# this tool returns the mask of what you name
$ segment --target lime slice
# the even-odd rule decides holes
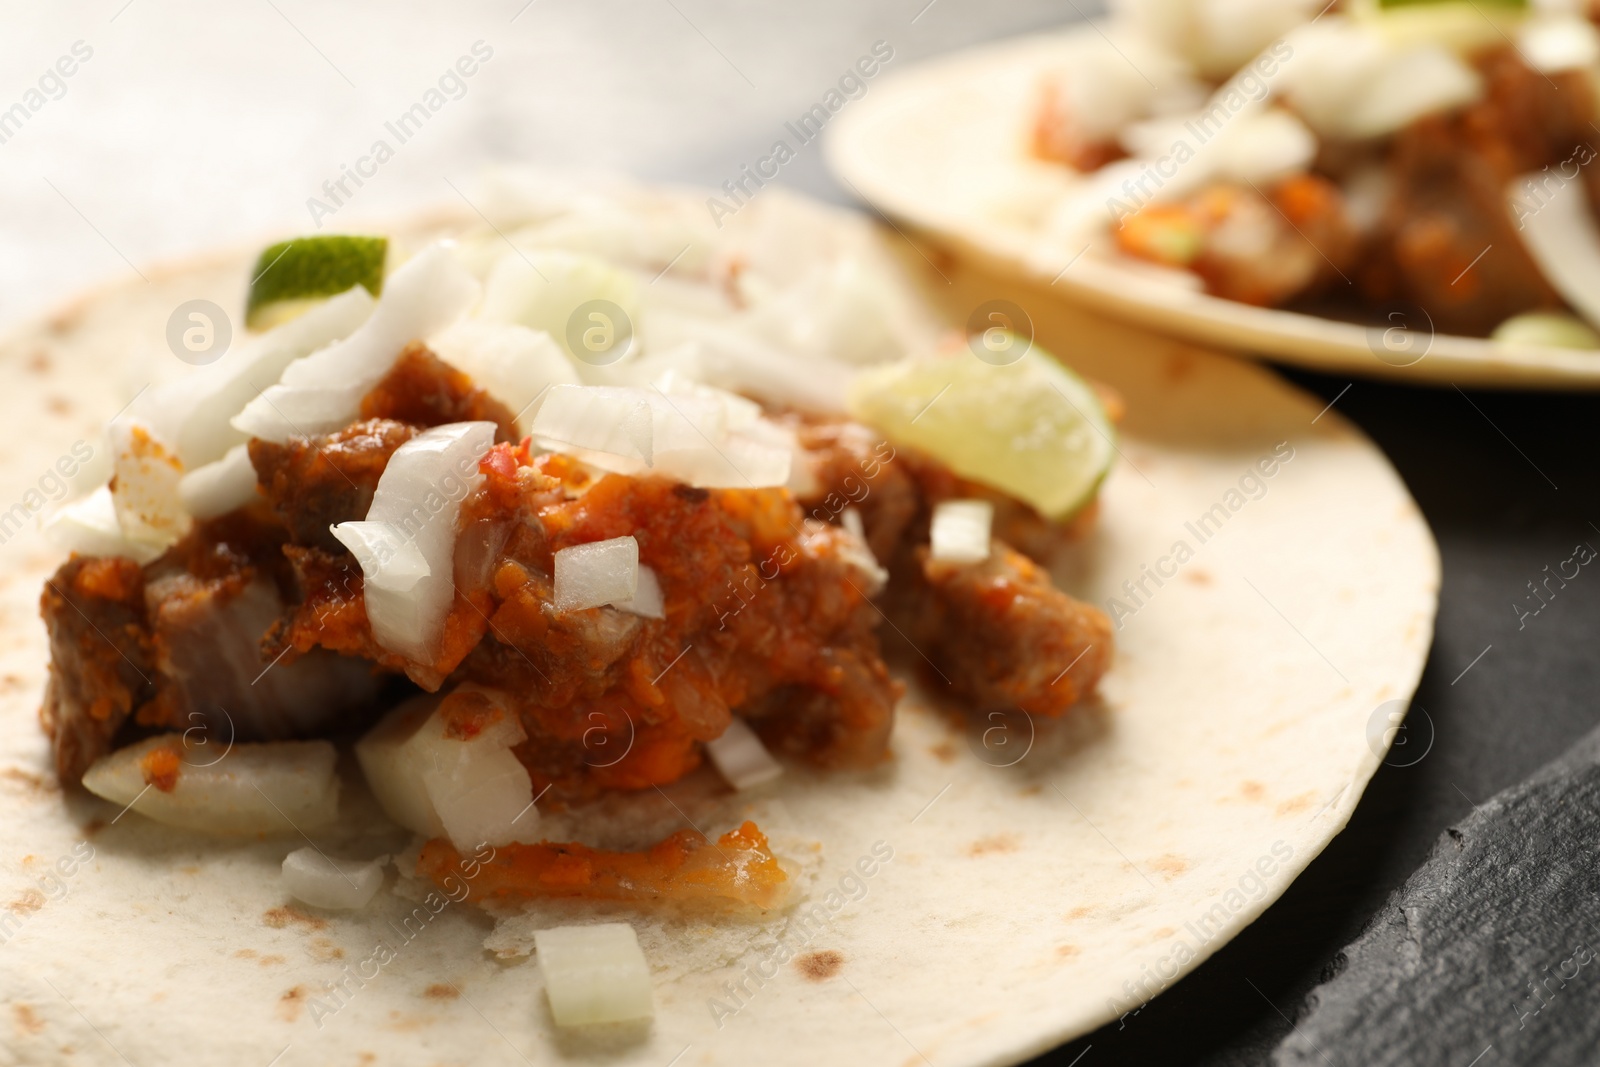
[[[1050,519],[1065,519],[1091,500],[1110,467],[1115,454],[1114,429],[1092,388],[1035,344],[1017,361],[1001,366],[980,359],[965,349],[957,356],[928,360],[909,360],[864,371],[853,382],[848,403],[853,416],[885,433],[892,442],[927,452],[961,475],[1004,491],[1024,501]],[[1010,338],[1012,346],[1025,344],[1020,338]]]
[[[321,301],[360,285],[375,297],[381,295],[387,251],[387,237],[334,235],[297,238],[270,246],[261,253],[253,269],[245,322],[251,330],[265,330],[293,319]]]

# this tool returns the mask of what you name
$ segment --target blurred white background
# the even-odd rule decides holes
[[[886,76],[932,54],[1077,18],[1099,6],[1059,0],[1023,0],[1001,5],[975,0],[814,0],[806,4],[721,0],[500,0],[314,3],[309,0],[99,0],[93,3],[8,5],[7,33],[0,37],[0,111],[45,100],[23,120],[14,111],[0,149],[0,329],[41,313],[87,285],[137,276],[154,264],[201,250],[312,230],[307,201],[384,137],[397,152],[325,226],[325,233],[402,208],[453,199],[488,162],[516,161],[624,171],[644,178],[717,185],[759,156],[878,39],[895,49]],[[480,40],[493,56],[404,146],[384,130]],[[780,180],[841,201],[814,142],[783,170]],[[93,55],[60,83],[43,77],[80,42]]]

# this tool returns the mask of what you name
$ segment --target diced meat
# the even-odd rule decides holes
[[[1576,71],[1545,75],[1530,69],[1511,47],[1490,50],[1475,61],[1487,84],[1484,99],[1455,112],[1425,117],[1394,136],[1386,168],[1393,187],[1360,280],[1370,300],[1406,300],[1426,308],[1437,330],[1483,334],[1513,315],[1530,310],[1562,307],[1561,300],[1527,254],[1505,202],[1507,188],[1518,175],[1557,168],[1594,139],[1593,123],[1600,115],[1587,73]],[[1592,204],[1600,208],[1600,179],[1591,167],[1581,172]]]
[[[1038,565],[997,540],[989,559],[977,565],[932,561],[925,546],[914,550],[923,581],[903,585],[904,600],[895,616],[909,639],[935,662],[955,691],[977,710],[1020,708],[1032,714],[1057,717],[1091,692],[1110,664],[1113,644],[1111,623],[1103,613],[1058,591]]]
[[[364,519],[389,456],[418,432],[415,427],[393,420],[369,419],[330,434],[292,438],[282,445],[255,439],[249,445],[251,461],[270,506],[288,528],[291,540],[296,544],[322,548],[337,554],[345,549],[329,531],[331,524]]]
[[[734,711],[760,717],[759,728],[783,748],[825,764],[869,765],[883,759],[898,690],[880,661],[860,544],[843,529],[805,520],[791,497],[781,490],[703,490],[661,479],[607,475],[597,480],[564,456],[530,457],[526,449],[499,445],[480,464],[485,483],[463,503],[463,535],[457,547],[457,604],[448,619],[446,645],[462,656],[419,669],[398,662],[373,644],[359,596],[360,577],[329,552],[290,546],[302,597],[284,639],[298,649],[329,648],[403,668],[427,689],[473,681],[516,695],[528,740],[518,751],[537,783],[573,796],[600,789],[638,789],[672,781],[699,765],[701,744],[720,735]],[[653,569],[662,588],[666,618],[648,619],[607,607],[561,613],[554,606],[553,555],[564,547],[626,535],[638,540],[641,564]],[[804,696],[781,706],[769,697],[780,690]]]
[[[204,581],[184,571],[152,578],[146,583],[146,599],[159,678],[157,698],[138,713],[140,723],[186,727],[204,724],[210,739],[276,740],[321,735],[340,725],[340,712],[369,707],[378,690],[378,677],[372,664],[321,650],[295,659],[274,661],[262,653],[262,640],[284,614],[285,605],[273,583],[259,574],[246,572],[225,580]]]
[[[49,638],[51,660],[41,719],[53,745],[57,775],[64,784],[76,784],[89,765],[112,748],[112,739],[135,708],[153,696],[155,671],[145,615],[143,573],[139,565],[127,559],[88,559],[73,557],[47,583],[40,600]]]
[[[515,413],[473,383],[470,377],[446,364],[422,343],[414,342],[404,349],[391,370],[361,401],[361,419],[388,419],[424,428],[466,421],[489,421],[497,424],[497,442],[516,441]]]
[[[822,489],[802,502],[809,514],[838,516],[846,504],[860,511],[870,546],[892,575],[881,606],[894,624],[935,666],[959,696],[978,710],[1017,707],[1043,715],[1058,715],[1092,691],[1112,659],[1112,625],[1102,612],[1054,588],[1047,573],[1030,559],[1045,560],[1072,534],[1072,527],[1051,523],[1021,502],[961,478],[931,458],[905,449],[889,449],[867,429],[856,424],[792,419],[791,423]],[[982,498],[996,504],[992,557],[982,564],[933,563],[926,548],[932,509],[940,500]],[[1006,544],[1013,536],[1028,548],[1025,555]]]
[[[126,559],[69,559],[47,586],[41,604],[52,648],[51,679],[42,716],[55,745],[58,773],[64,782],[77,783],[86,767],[113,747],[124,728],[200,729],[219,754],[231,740],[269,740],[324,734],[344,723],[357,726],[378,692],[379,678],[371,664],[325,652],[275,663],[263,653],[263,640],[286,610],[282,584],[289,575],[281,555],[282,530],[243,512],[201,524],[166,554],[144,568]]]
[[[1302,174],[1283,180],[1264,193],[1252,187],[1225,183],[1212,185],[1178,202],[1151,204],[1125,219],[1115,233],[1119,248],[1130,255],[1167,266],[1192,270],[1204,279],[1209,293],[1255,305],[1275,306],[1313,295],[1346,277],[1355,267],[1360,245],[1338,187],[1321,176]]]

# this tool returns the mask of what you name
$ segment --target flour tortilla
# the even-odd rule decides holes
[[[1031,314],[1040,342],[1126,397],[1128,416],[1095,531],[1060,561],[1058,582],[1102,605],[1184,539],[1196,553],[1125,622],[1100,697],[1060,724],[980,723],[965,732],[911,691],[898,714],[891,764],[870,774],[818,774],[793,765],[774,787],[733,796],[709,773],[575,817],[546,817],[544,832],[600,842],[655,837],[693,823],[714,834],[753,817],[796,873],[796,907],[766,919],[663,916],[568,901],[499,920],[451,903],[407,939],[398,932],[422,888],[395,874],[363,913],[322,913],[295,904],[280,887],[279,863],[302,839],[232,842],[179,833],[80,792],[60,793],[36,719],[48,656],[36,600],[59,555],[30,530],[8,541],[0,589],[0,787],[7,815],[0,832],[1,1063],[267,1064],[396,1063],[695,1065],[934,1062],[944,1067],[1015,1063],[1105,1022],[1186,973],[1264,910],[1345,824],[1383,752],[1367,730],[1375,709],[1413,693],[1429,646],[1439,577],[1437,550],[1415,504],[1379,450],[1338,415],[1257,367],[1090,319],[1031,291],[954,266],[942,278],[892,233],[884,237],[951,322],[994,296],[1018,301]],[[16,498],[80,438],[88,442],[163,360],[166,316],[181,302],[203,296],[237,313],[251,257],[242,251],[98,293],[0,344],[14,381],[0,398],[0,469]],[[561,921],[632,921],[655,975],[654,1022],[563,1033],[552,1026],[530,933]],[[340,826],[316,839],[333,856],[404,851],[410,839],[384,821],[347,759]],[[1202,546],[1184,525],[1223,502],[1258,461],[1287,446],[1294,455]],[[749,979],[781,942],[794,958]],[[1015,731],[984,746],[977,731],[999,725]]]
[[[1008,277],[1047,283],[1058,297],[1132,324],[1192,342],[1332,372],[1432,383],[1511,388],[1600,389],[1600,362],[1596,353],[1435,333],[1431,323],[1415,312],[1399,322],[1420,337],[1402,353],[1386,350],[1382,330],[1284,310],[1256,307],[1181,288],[1133,265],[1062,244],[1044,235],[1044,222],[1057,198],[1077,179],[1069,168],[1034,158],[1027,147],[1040,78],[1067,63],[1076,50],[1112,48],[1094,26],[1080,25],[1062,32],[1024,37],[937,59],[886,78],[839,116],[825,144],[830,164],[854,192],[876,207]]]

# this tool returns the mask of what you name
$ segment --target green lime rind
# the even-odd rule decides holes
[[[1004,366],[988,362],[967,351],[953,357],[904,361],[863,371],[852,384],[848,402],[851,415],[883,432],[892,443],[917,449],[933,456],[962,476],[1006,492],[1054,520],[1067,519],[1093,499],[1116,457],[1115,430],[1093,388],[1038,346],[1013,337],[1025,354]]]
[[[254,265],[246,312],[246,325],[252,329],[262,329],[285,321],[319,300],[332,297],[361,284],[375,297],[381,296],[388,245],[387,237],[344,235],[300,237],[264,248]]]

